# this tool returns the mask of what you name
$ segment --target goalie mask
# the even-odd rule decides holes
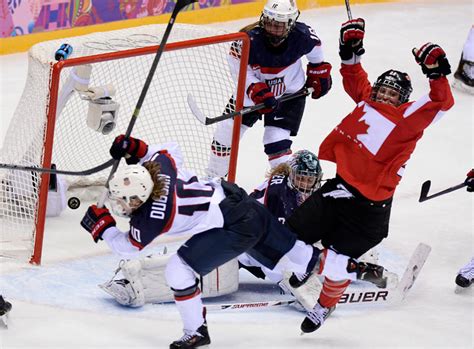
[[[264,7],[259,24],[264,31],[268,42],[273,46],[278,46],[286,39],[295,25],[300,13],[296,5],[295,0],[268,0]]]
[[[319,160],[315,154],[307,150],[301,150],[294,153],[289,160],[290,172],[289,178],[290,178],[289,184],[295,189],[301,193],[306,194],[310,194],[316,190],[321,186],[322,173],[322,169],[320,165]]]
[[[153,190],[154,184],[150,174],[147,169],[140,165],[128,165],[119,169],[113,176],[109,183],[109,193],[108,197],[111,205],[112,211],[116,214],[123,217],[129,217],[133,211],[140,207],[150,196]]]
[[[388,70],[378,77],[372,88],[371,95],[371,100],[392,105],[396,107],[404,103],[408,102],[412,89],[411,81],[409,75],[406,73],[394,70]]]

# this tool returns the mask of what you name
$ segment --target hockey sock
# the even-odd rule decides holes
[[[334,281],[326,277],[323,283],[323,287],[319,298],[319,302],[323,307],[330,308],[336,305],[351,282],[350,280]]]
[[[185,333],[192,333],[196,331],[205,321],[203,304],[202,302],[200,289],[196,285],[194,292],[190,294],[185,294],[180,291],[175,291],[175,302],[182,319],[183,323],[183,329]]]

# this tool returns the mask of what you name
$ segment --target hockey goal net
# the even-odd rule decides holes
[[[60,170],[81,171],[95,167],[111,159],[108,150],[115,136],[126,131],[165,29],[165,25],[149,25],[141,27],[93,34],[41,43],[31,48],[29,54],[28,78],[20,102],[10,123],[0,156],[0,163],[49,168],[53,162]],[[204,126],[195,119],[185,101],[190,93],[205,114],[211,116],[222,114],[231,96],[237,96],[234,107],[241,108],[248,54],[248,37],[241,33],[229,33],[202,26],[175,24],[132,132],[132,136],[144,139],[150,144],[177,141],[181,146],[186,166],[201,175],[205,174],[215,126]],[[0,169],[0,257],[40,263],[48,191],[49,175],[31,171]],[[87,123],[89,103],[76,91],[69,94],[65,93],[70,77],[80,66],[91,65],[88,87],[113,86],[116,94],[111,98],[120,105],[114,130],[105,135],[90,128]],[[86,194],[92,186],[103,186],[110,172],[109,168],[98,173],[86,176],[64,176],[70,189],[79,188]],[[241,45],[242,62],[237,81],[232,76],[227,63],[227,57],[234,41]],[[240,118],[235,118],[233,143],[228,179],[233,180],[235,176]],[[58,62],[53,57],[62,43],[67,43],[75,49],[68,59]],[[80,229],[79,222],[71,222],[71,226]]]

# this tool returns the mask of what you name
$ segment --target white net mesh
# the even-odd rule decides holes
[[[50,84],[55,52],[63,42],[70,44],[75,50],[69,59],[120,51],[122,56],[111,60],[89,60],[92,67],[89,87],[112,84],[117,92],[112,99],[120,104],[116,128],[106,136],[86,126],[89,102],[81,99],[77,92],[73,93],[61,113],[56,116],[52,160],[60,170],[80,171],[94,167],[111,159],[108,150],[114,137],[126,130],[149,71],[156,52],[137,56],[129,56],[131,49],[159,44],[166,25],[152,25],[141,27],[44,42],[33,47],[29,53],[28,79],[22,97],[10,124],[0,156],[0,163],[42,167],[47,114],[50,103]],[[205,115],[214,116],[220,115],[236,89],[236,84],[229,71],[227,59],[231,41],[164,52],[161,59],[131,135],[143,139],[150,144],[177,141],[181,146],[187,167],[204,176],[215,126],[203,126],[192,115],[186,102],[187,93],[191,93]],[[34,239],[40,177],[38,173],[0,169],[0,255],[17,257],[21,255],[30,256]],[[216,30],[198,26],[175,24],[167,44],[224,34]],[[111,169],[107,169],[99,173],[83,177],[65,176],[71,188],[104,183]],[[73,68],[63,68],[60,76],[59,95],[62,90]]]

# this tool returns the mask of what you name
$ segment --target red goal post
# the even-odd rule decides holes
[[[108,151],[114,136],[124,133],[158,47],[149,42],[159,43],[164,25],[153,25],[48,42],[36,45],[29,51],[29,75],[22,98],[9,127],[0,158],[0,162],[49,168],[54,162],[60,170],[81,171],[98,165],[110,159]],[[150,143],[177,141],[182,149],[186,166],[204,176],[215,127],[201,125],[193,116],[186,103],[186,94],[191,94],[208,116],[221,115],[232,96],[236,96],[233,107],[238,110],[242,108],[249,47],[249,37],[243,33],[224,33],[204,27],[176,24],[159,64],[136,124],[132,136],[142,138]],[[36,264],[41,262],[50,175],[0,169],[0,237],[2,244],[0,256],[19,260],[29,255],[30,262]],[[112,99],[120,104],[116,126],[110,134],[105,135],[90,128],[87,123],[89,103],[75,91],[66,96],[65,90],[75,68],[91,65],[89,88],[111,84],[116,92]],[[80,192],[90,199],[93,186],[103,186],[110,168],[86,177],[64,176],[75,195]],[[241,119],[235,118],[228,178],[231,182],[235,179]],[[231,74],[226,60],[233,41],[240,41],[241,63],[237,81]],[[71,58],[58,62],[54,62],[54,52],[64,41],[75,49]],[[72,222],[71,230],[80,230],[79,222]]]

